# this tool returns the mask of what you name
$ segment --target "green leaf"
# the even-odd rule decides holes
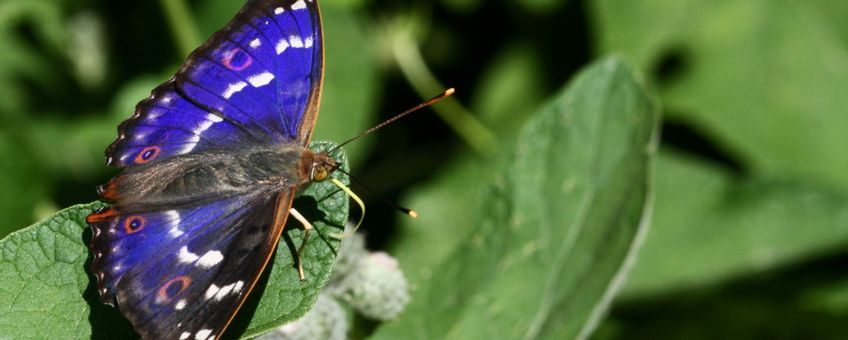
[[[582,72],[562,94],[534,116],[522,132],[507,171],[496,177],[487,200],[487,207],[475,224],[475,229],[432,275],[432,279],[419,281],[412,303],[400,320],[379,329],[376,338],[448,338],[467,339],[504,338],[574,338],[591,332],[624,278],[627,267],[647,226],[650,196],[650,176],[655,147],[657,108],[631,72],[617,60],[611,59],[599,63]],[[444,238],[463,237],[455,234],[444,234]]]
[[[627,297],[655,295],[686,289],[707,287],[732,278],[737,278],[776,269],[800,259],[829,253],[840,248],[848,237],[848,196],[843,193],[802,182],[770,179],[738,179],[726,171],[707,162],[686,157],[676,153],[666,151],[661,152],[657,166],[656,207],[652,229],[623,293]]]
[[[432,277],[441,263],[450,256],[454,249],[466,243],[464,237],[472,232],[477,219],[473,211],[483,206],[480,202],[484,196],[484,192],[494,175],[491,169],[496,167],[484,161],[471,150],[467,150],[456,160],[451,161],[450,165],[434,174],[435,179],[409,190],[414,194],[403,200],[405,206],[414,207],[420,218],[412,219],[400,215],[400,225],[387,252],[398,260],[410,281],[418,284]]]
[[[485,188],[492,182],[494,162],[489,162],[467,148],[447,162],[447,166],[431,175],[435,178],[409,190],[411,194],[403,200],[403,206],[413,207],[420,215],[418,219],[399,218],[400,227],[393,238],[389,251],[404,266],[404,273],[414,281],[431,277],[439,265],[463,241],[463,237],[445,237],[445,235],[468,235],[473,227],[476,216],[470,212],[482,207],[481,201],[485,194]],[[528,120],[542,101],[538,86],[542,72],[535,53],[530,49],[520,44],[511,44],[488,65],[471,101],[472,111],[478,113],[483,121],[497,133],[501,145],[511,145],[515,142],[518,132],[516,128]]]
[[[86,246],[90,232],[84,220],[87,215],[105,204],[93,203],[68,208],[43,221],[12,234],[0,242],[0,334],[14,338],[123,338],[133,334],[128,322],[119,315],[117,310],[101,304],[94,290],[94,280],[88,268],[90,256]],[[282,243],[277,249],[273,263],[264,274],[229,329],[229,334],[239,334],[243,337],[251,337],[298,318],[307,312],[315,302],[320,291],[328,281],[340,242],[329,236],[343,230],[348,214],[348,197],[329,181],[314,184],[303,190],[295,202],[295,207],[316,226],[317,234],[313,234],[303,254],[306,282],[299,279],[292,255],[303,236],[297,222],[292,219],[288,222]],[[327,151],[335,145],[328,142],[316,142],[310,146],[317,151]],[[347,169],[346,157],[341,150],[333,156]],[[347,184],[348,178],[336,171],[333,176]]]
[[[798,2],[761,0],[743,1],[656,1],[606,0],[590,2],[599,30],[601,53],[622,52],[644,69],[655,68],[667,61],[678,67],[661,82],[661,94],[667,111],[677,119],[693,124],[715,139],[759,175],[801,177],[832,184],[848,189],[848,161],[845,152],[848,147],[848,116],[844,113],[848,104],[848,71],[844,13],[815,1]]]
[[[90,236],[84,220],[85,216],[103,204],[94,203],[89,205],[78,205],[62,211],[46,220],[12,234],[0,242],[0,306],[0,333],[11,338],[89,338],[92,329],[88,323],[91,294],[84,295],[91,278],[85,269],[88,254],[83,235]]]

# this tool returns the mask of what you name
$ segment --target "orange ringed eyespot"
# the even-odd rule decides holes
[[[253,60],[250,55],[246,53],[239,48],[235,48],[228,51],[223,54],[222,64],[227,68],[234,71],[241,71],[247,68],[252,64]]]
[[[160,154],[161,150],[158,146],[151,146],[143,149],[138,153],[135,159],[135,164],[144,164],[149,162],[153,160]]]
[[[142,216],[129,216],[124,222],[124,229],[127,234],[133,234],[141,230],[145,227],[146,221]]]
[[[156,302],[159,303],[169,303],[173,299],[178,296],[188,288],[191,283],[191,278],[187,276],[179,276],[168,281],[163,285],[160,288],[157,293]]]

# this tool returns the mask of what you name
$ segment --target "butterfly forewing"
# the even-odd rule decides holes
[[[247,122],[269,136],[268,142],[282,142],[297,139],[300,126],[305,117],[313,114],[304,112],[318,109],[309,107],[314,97],[318,95],[322,74],[323,59],[320,26],[314,3],[305,0],[282,2],[256,0],[248,4],[246,9],[239,13],[229,26],[215,35],[207,44],[195,51],[176,76],[177,86],[184,95],[198,105]]]
[[[216,147],[238,147],[251,143],[275,144],[285,142],[308,143],[316,119],[323,76],[323,51],[321,25],[316,1],[298,0],[253,0],[248,2],[230,23],[190,55],[173,80],[162,85],[137,106],[134,116],[119,126],[119,137],[107,151],[107,163],[121,168],[152,163],[174,156]]]

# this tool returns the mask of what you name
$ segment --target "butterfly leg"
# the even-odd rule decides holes
[[[304,217],[295,209],[291,207],[290,211],[290,215],[300,222],[304,227],[304,234],[302,242],[297,251],[297,257],[298,269],[299,275],[301,280],[305,280],[305,275],[303,269],[302,253],[303,253],[309,237],[311,233],[314,228],[310,222]]]

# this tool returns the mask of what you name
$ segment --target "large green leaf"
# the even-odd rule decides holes
[[[483,206],[479,203],[484,194],[484,190],[494,176],[491,170],[492,166],[469,150],[461,159],[454,161],[447,167],[434,174],[436,179],[409,191],[415,194],[404,200],[405,206],[414,207],[420,218],[412,219],[400,215],[401,224],[388,251],[400,262],[406,276],[414,283],[427,280],[435,274],[438,266],[459,246],[466,243],[465,237],[474,227],[477,218],[473,211]]]
[[[96,296],[93,279],[88,269],[90,258],[86,243],[91,234],[84,220],[85,216],[104,204],[94,203],[68,208],[41,222],[12,234],[0,241],[0,327],[0,334],[13,338],[121,338],[133,334],[129,324],[119,316],[117,310],[102,305]],[[313,236],[302,256],[307,280],[301,282],[293,262],[294,246],[300,243],[302,232],[295,221],[290,220],[286,228],[285,242],[278,246],[274,261],[250,296],[231,326],[228,334],[251,337],[298,318],[307,312],[328,280],[340,242],[329,235],[342,231],[348,215],[348,197],[329,182],[312,184],[295,200],[295,207],[315,225],[319,236]],[[318,141],[311,146],[316,150],[329,150],[335,144]],[[346,167],[346,155],[339,151],[334,157]],[[348,178],[337,172],[332,175],[346,183]]]
[[[662,294],[679,290],[714,285],[720,281],[775,269],[801,259],[834,251],[844,245],[848,235],[848,195],[829,189],[796,181],[757,179],[738,179],[726,171],[707,162],[690,158],[671,152],[662,152],[657,166],[656,207],[652,229],[624,292],[627,297]]]
[[[617,60],[611,59],[596,64],[580,74],[570,87],[534,117],[522,132],[507,171],[496,176],[488,195],[486,209],[476,221],[474,230],[427,280],[420,280],[412,303],[400,320],[379,329],[376,338],[443,338],[474,339],[497,338],[570,338],[587,335],[594,327],[624,278],[627,267],[647,226],[650,196],[650,176],[655,149],[657,107],[630,71]],[[444,238],[465,237],[446,232]]]
[[[848,47],[845,43],[845,13],[817,1],[726,0],[706,1],[603,0],[589,2],[598,30],[600,53],[621,52],[646,70],[664,65],[669,72],[662,82],[661,93],[667,111],[677,119],[696,125],[741,159],[751,169],[760,174],[804,177],[848,188],[848,158],[844,155],[848,146],[848,116],[844,113],[848,104],[848,69]]]
[[[390,252],[403,264],[404,272],[413,282],[432,276],[437,266],[459,245],[474,226],[475,216],[472,212],[481,207],[480,202],[486,187],[491,183],[496,165],[469,149],[465,149],[447,162],[445,167],[432,174],[433,179],[409,190],[410,194],[404,201],[404,206],[413,207],[419,214],[419,219],[410,219],[403,216],[398,217],[401,226],[393,237]],[[515,142],[518,129],[536,110],[542,100],[538,84],[541,80],[538,57],[532,50],[520,44],[511,44],[487,67],[471,100],[472,111],[478,113],[482,121],[496,132],[501,145],[511,145]]]

